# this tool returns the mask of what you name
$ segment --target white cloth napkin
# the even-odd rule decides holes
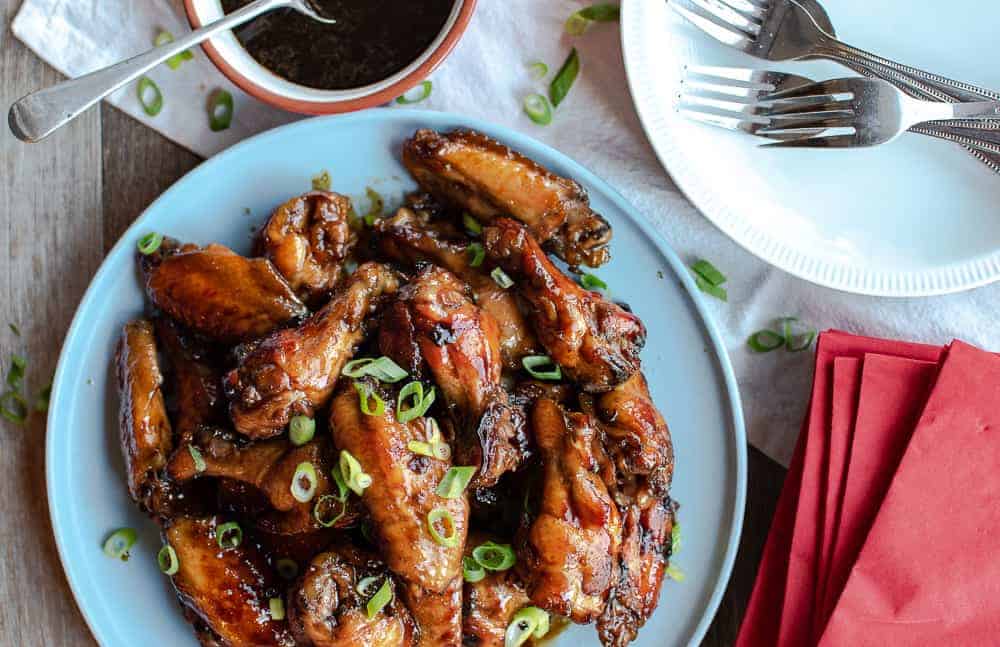
[[[812,355],[780,352],[757,356],[747,351],[745,339],[780,316],[796,315],[820,329],[834,327],[857,333],[944,344],[956,336],[988,349],[1000,350],[1000,331],[992,324],[1000,318],[1000,287],[985,288],[961,295],[929,299],[892,300],[854,296],[815,286],[768,266],[729,240],[694,209],[659,165],[641,130],[627,87],[617,26],[599,24],[581,38],[568,38],[562,28],[566,16],[587,3],[582,0],[480,0],[472,24],[456,50],[433,76],[434,92],[422,106],[481,118],[519,129],[561,150],[611,182],[656,226],[686,262],[707,257],[730,277],[728,305],[706,297],[724,335],[740,384],[750,439],[753,444],[787,466],[807,403],[812,370]],[[160,28],[179,34],[189,29],[178,0],[25,0],[12,26],[14,34],[51,65],[72,77],[146,50]],[[146,117],[136,99],[134,86],[122,89],[108,101],[189,149],[207,157],[248,136],[297,118],[256,102],[233,87],[199,50],[176,72],[162,66],[150,74],[163,90],[167,104],[159,117]],[[521,99],[535,87],[525,72],[525,64],[539,58],[555,72],[573,45],[578,47],[583,62],[581,76],[549,127],[534,126],[521,112]],[[209,132],[204,107],[208,93],[220,86],[233,93],[236,103],[234,126],[221,134]]]

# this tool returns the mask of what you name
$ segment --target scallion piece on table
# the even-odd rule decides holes
[[[748,346],[755,352],[760,353],[767,353],[778,349],[785,345],[786,341],[783,335],[770,330],[761,330],[751,335],[747,342]]]
[[[365,473],[359,461],[351,454],[345,450],[341,450],[339,463],[341,472],[348,488],[358,495],[362,495],[365,489],[371,485],[372,481],[371,476]]]
[[[137,248],[140,253],[144,255],[150,255],[156,252],[161,246],[164,238],[163,234],[156,232],[150,232],[140,238],[137,244]]]
[[[285,620],[285,607],[282,598],[278,597],[269,598],[269,613],[272,620],[277,621]]]
[[[315,519],[322,527],[327,528],[331,527],[346,514],[346,502],[333,495],[330,494],[319,497],[314,507],[313,513]]]
[[[713,285],[702,277],[702,276],[695,274],[694,277],[697,287],[703,292],[724,302],[728,302],[728,294],[726,289],[720,286]]]
[[[463,578],[466,582],[475,583],[484,579],[486,575],[486,571],[473,557],[463,557]]]
[[[310,462],[306,461],[298,464],[292,478],[290,489],[291,493],[296,500],[301,503],[305,503],[311,501],[318,485],[318,477],[314,465]]]
[[[34,410],[40,412],[45,412],[48,410],[51,394],[52,385],[51,382],[46,386],[41,389],[35,399],[33,406]]]
[[[620,16],[620,9],[619,5],[607,3],[600,3],[580,10],[572,14],[567,20],[565,24],[565,29],[567,33],[573,36],[579,36],[585,33],[594,22],[613,22],[619,20]]]
[[[436,387],[431,387],[430,391],[425,394],[422,383],[418,381],[413,381],[404,386],[397,399],[396,416],[399,422],[406,423],[424,415],[433,403],[436,397]]]
[[[22,356],[16,354],[12,354],[11,359],[11,367],[8,372],[6,379],[7,383],[11,388],[16,390],[21,388],[26,369],[27,363],[26,359]]]
[[[222,550],[227,550],[236,548],[242,543],[243,537],[243,532],[240,526],[237,522],[227,522],[220,525],[216,528],[216,537],[218,545]]]
[[[22,425],[26,422],[29,414],[27,403],[21,394],[15,391],[9,391],[0,396],[0,416],[15,424]]]
[[[209,100],[209,123],[210,129],[214,132],[224,131],[230,127],[234,116],[234,103],[233,96],[226,90],[219,89],[213,93]]]
[[[713,286],[721,286],[727,282],[727,277],[710,262],[704,259],[700,259],[691,266],[692,271]]]
[[[366,614],[369,619],[373,618],[386,606],[392,601],[393,595],[392,584],[387,577],[380,587],[366,604]]]
[[[137,534],[135,530],[131,528],[122,528],[115,531],[108,536],[103,547],[103,551],[106,556],[124,561],[129,560],[129,551],[135,543],[137,539]]]
[[[161,112],[164,105],[164,97],[158,85],[148,77],[143,76],[139,80],[137,87],[137,97],[145,113],[150,116],[156,116]]]
[[[531,638],[542,638],[548,633],[550,626],[549,614],[541,609],[532,606],[523,608],[516,613],[506,629],[504,647],[519,647],[527,642]]]
[[[459,542],[459,536],[454,517],[450,511],[441,507],[432,509],[427,518],[428,529],[434,541],[440,545],[452,548],[458,546]],[[440,523],[445,528],[443,533],[437,528]]]
[[[360,401],[360,407],[363,414],[370,416],[382,416],[385,411],[385,401],[377,394],[373,390],[369,385],[359,382],[354,382],[354,386],[359,395]],[[373,409],[370,404],[372,400],[376,403]]]
[[[9,323],[8,325],[10,330],[17,336],[21,336],[21,331],[19,327],[15,324],[13,323]]]
[[[475,235],[480,235],[483,230],[481,223],[469,213],[463,213],[463,224],[468,232]]]
[[[311,441],[315,434],[316,425],[315,420],[304,415],[299,415],[292,418],[289,424],[289,438],[292,444],[296,446],[301,446]]]
[[[540,380],[549,381],[557,381],[562,379],[561,368],[547,355],[533,355],[522,358],[522,364],[526,371],[533,377]]]
[[[447,499],[455,499],[460,497],[465,491],[469,483],[475,475],[477,468],[473,466],[450,467],[436,489],[436,494],[441,497]]]
[[[782,328],[782,332],[785,339],[785,344],[787,352],[803,352],[810,348],[818,333],[815,329],[808,329],[801,333],[797,333],[793,328],[794,324],[799,321],[797,317],[785,317],[780,320]]]
[[[580,71],[580,60],[576,48],[573,48],[566,60],[550,84],[549,93],[549,97],[553,107],[558,107],[567,96]]]
[[[608,284],[595,275],[590,273],[583,273],[581,276],[580,282],[583,287],[589,290],[602,290],[606,291],[608,288]]]
[[[501,268],[497,267],[491,272],[491,276],[496,284],[504,289],[508,289],[514,285],[514,282]]]
[[[190,50],[185,50],[176,54],[165,61],[166,65],[172,70],[178,69],[183,62],[188,60],[192,60],[194,56]],[[158,47],[174,41],[174,36],[169,32],[164,30],[158,33],[153,42],[154,46]]]
[[[160,570],[166,575],[171,576],[177,573],[179,569],[179,560],[176,552],[174,548],[166,543],[157,554],[157,560]]]
[[[428,99],[432,92],[433,86],[432,81],[425,80],[396,99],[397,104],[408,105],[418,103]]]
[[[275,567],[278,574],[282,579],[289,580],[293,580],[297,575],[299,571],[299,567],[297,562],[288,558],[281,558],[275,563]]]
[[[532,61],[526,66],[532,79],[537,80],[542,80],[548,75],[549,69],[548,65],[541,61]]]
[[[485,259],[485,250],[482,244],[477,242],[473,242],[467,246],[466,251],[470,258],[470,267],[480,267]]]
[[[552,122],[553,116],[551,105],[546,97],[540,94],[532,93],[525,97],[523,104],[523,110],[534,123],[540,125],[548,125]]]
[[[474,548],[472,555],[476,562],[486,569],[492,571],[503,571],[508,570],[516,564],[516,556],[511,546],[507,544],[498,544],[492,541],[488,541]]]

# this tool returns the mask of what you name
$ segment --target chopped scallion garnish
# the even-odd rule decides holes
[[[374,594],[376,590],[376,587],[383,578],[376,576],[368,576],[361,579],[355,587],[355,590],[361,597],[368,598]]]
[[[276,570],[279,576],[286,580],[291,580],[295,578],[299,571],[299,567],[296,561],[288,558],[278,559],[275,565]]]
[[[546,97],[540,94],[534,93],[526,96],[523,102],[523,110],[534,123],[540,125],[548,125],[552,122],[553,116],[551,105]]]
[[[784,346],[786,340],[782,335],[770,330],[762,330],[755,333],[749,337],[747,344],[754,352],[765,353],[773,351]]]
[[[318,499],[313,512],[315,520],[324,528],[332,527],[335,524],[346,514],[347,507],[345,502],[334,495],[323,495]]]
[[[471,553],[476,562],[487,570],[494,571],[502,571],[509,570],[516,562],[516,556],[511,546],[507,544],[498,544],[492,541],[488,541],[476,547]]]
[[[165,61],[166,65],[173,70],[178,69],[183,62],[188,60],[192,60],[194,56],[190,50],[185,50],[176,54]],[[174,36],[169,32],[164,30],[158,33],[154,40],[154,46],[158,47],[174,41]]]
[[[474,235],[480,235],[483,230],[481,223],[469,213],[463,213],[463,224],[468,232]]]
[[[704,259],[700,259],[691,266],[692,271],[697,275],[702,277],[707,282],[714,286],[719,286],[727,283],[727,277],[710,262]]]
[[[201,473],[205,471],[207,467],[202,454],[198,448],[193,445],[188,445],[188,450],[193,462],[196,473]]]
[[[351,454],[347,450],[342,450],[340,456],[340,470],[346,483],[347,487],[358,495],[362,495],[365,489],[371,485],[372,481],[371,476],[365,473],[359,461]]]
[[[537,80],[541,80],[545,78],[549,71],[548,65],[541,61],[533,61],[526,66],[532,79]]]
[[[285,619],[285,607],[282,598],[278,597],[269,598],[269,611],[271,619],[275,621],[280,621]]]
[[[707,281],[700,275],[695,275],[694,277],[697,287],[703,292],[724,302],[728,302],[728,294],[726,289],[720,286],[713,285]]]
[[[8,385],[15,390],[21,388],[27,365],[26,359],[22,356],[16,354],[12,354],[11,359],[11,367],[8,372],[6,379]]]
[[[157,555],[157,560],[160,570],[166,575],[171,576],[177,573],[179,569],[179,560],[176,551],[171,545],[168,544],[163,546]]]
[[[414,380],[403,387],[397,399],[396,416],[399,422],[406,423],[424,415],[433,403],[436,397],[436,388],[432,387],[425,395],[422,383]]]
[[[466,582],[475,583],[484,579],[486,575],[486,571],[473,557],[463,557],[463,578]]]
[[[216,537],[219,547],[224,550],[234,549],[242,543],[243,537],[243,531],[237,522],[227,522],[216,527]]]
[[[137,540],[137,534],[135,530],[131,528],[122,528],[115,531],[108,536],[104,544],[103,549],[104,554],[114,559],[119,559],[123,561],[128,561],[130,550]]]
[[[290,490],[294,498],[301,503],[305,503],[311,501],[318,485],[318,477],[315,468],[311,462],[306,461],[299,464],[296,469],[293,475]]]
[[[523,608],[516,613],[506,629],[504,647],[519,647],[527,642],[531,637],[542,638],[548,633],[550,626],[549,614],[541,609],[532,606]]]
[[[619,20],[620,16],[620,9],[619,5],[607,3],[600,3],[580,10],[571,15],[567,20],[565,24],[565,29],[567,33],[573,36],[579,36],[585,33],[594,22],[611,22]]]
[[[818,333],[815,329],[808,329],[801,333],[797,333],[793,330],[793,326],[799,321],[797,317],[785,317],[780,320],[781,325],[786,344],[786,350],[789,352],[800,352],[810,349]]]
[[[605,282],[595,275],[590,273],[582,273],[580,281],[582,286],[589,290],[607,290],[609,285]]]
[[[558,107],[567,96],[579,73],[580,69],[580,60],[576,48],[573,48],[566,60],[550,84],[549,93],[549,97],[551,102],[554,107]]]
[[[148,77],[143,76],[139,80],[137,87],[137,97],[145,113],[150,116],[157,116],[162,110],[164,103],[163,95],[158,85]]]
[[[366,415],[379,417],[383,415],[385,411],[385,401],[367,384],[359,382],[354,382],[354,386],[359,395],[361,411]],[[370,402],[374,400],[375,404],[374,408],[371,408]]]
[[[470,267],[480,267],[485,259],[485,250],[482,244],[478,242],[473,242],[467,246],[466,251],[470,258]]]
[[[26,422],[29,414],[27,403],[22,395],[15,391],[9,391],[0,396],[0,416],[15,424],[22,425]]]
[[[671,555],[674,555],[680,551],[681,547],[681,535],[679,522],[675,522],[672,528],[671,535]]]
[[[369,208],[363,217],[365,224],[370,227],[382,216],[385,204],[384,199],[379,193],[370,187],[366,187],[366,192],[369,202]]]
[[[317,175],[313,177],[311,181],[313,190],[316,191],[330,191],[332,186],[332,180],[328,171],[324,169]]]
[[[430,443],[412,440],[407,443],[407,449],[415,454],[430,457],[434,457],[433,449]]]
[[[348,362],[341,373],[347,377],[356,378],[367,376],[373,377],[381,382],[396,383],[407,377],[408,373],[390,358],[384,356],[376,359],[370,358],[364,358]]]
[[[340,466],[340,462],[331,469],[331,474],[338,489],[338,499],[342,501],[346,501],[348,494],[348,487]]]
[[[36,412],[46,412],[48,409],[51,395],[52,383],[50,382],[47,386],[42,388],[36,397],[33,406]]]
[[[211,97],[209,101],[209,122],[210,128],[213,132],[217,132],[225,130],[229,128],[233,119],[234,113],[234,103],[233,96],[226,90],[218,89]]]
[[[504,289],[508,289],[514,285],[514,282],[501,268],[497,267],[491,272],[491,276],[498,286]]]
[[[8,325],[10,330],[17,336],[21,336],[21,331],[19,327],[13,323],[9,323]]]
[[[429,97],[432,93],[433,85],[431,81],[425,80],[415,87],[405,93],[396,99],[397,103],[403,105],[415,104],[423,101]]]
[[[427,521],[428,529],[434,541],[440,545],[451,548],[459,545],[459,534],[454,517],[450,511],[444,508],[439,507],[434,509],[428,514]],[[442,532],[436,527],[440,524],[443,526],[444,532]]]
[[[315,420],[307,416],[300,415],[292,418],[289,425],[289,438],[292,444],[296,446],[301,446],[311,441],[315,434],[316,425]]]
[[[369,619],[373,618],[386,606],[393,600],[393,589],[390,579],[386,578],[380,587],[366,604],[366,614]]]
[[[477,468],[473,466],[450,467],[436,489],[436,494],[441,497],[447,499],[455,499],[460,497],[464,493],[466,488],[476,473]]]
[[[150,232],[140,238],[137,244],[138,251],[144,255],[150,255],[156,252],[161,247],[164,237],[161,233],[155,232]]]
[[[546,355],[532,355],[522,358],[522,364],[526,371],[533,377],[540,380],[557,381],[562,379],[561,368],[556,364],[552,358]]]
[[[678,567],[671,563],[666,570],[666,575],[676,582],[681,583],[685,580],[685,575],[683,571]]]

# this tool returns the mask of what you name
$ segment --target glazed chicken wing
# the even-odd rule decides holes
[[[413,281],[402,288],[398,299],[390,308],[380,334],[382,351],[388,355],[399,355],[400,339],[409,340],[401,344],[419,352],[441,390],[456,431],[455,448],[457,464],[479,467],[473,487],[493,486],[501,475],[516,468],[520,461],[517,412],[508,402],[508,396],[502,387],[498,327],[494,318],[472,302],[467,285],[446,269],[428,265]],[[412,364],[412,360],[404,356],[403,361]]]
[[[462,602],[463,580],[460,574],[454,578],[443,592],[431,591],[415,583],[404,584],[402,588],[402,598],[410,610],[419,630],[419,638],[414,647],[459,647],[463,642],[462,623]]]
[[[535,516],[520,529],[518,539],[518,569],[533,604],[579,623],[591,622],[600,616],[617,578],[622,536],[622,522],[617,508],[608,490],[605,473],[609,462],[603,451],[594,421],[584,414],[566,412],[560,405],[544,398],[537,401],[532,412],[532,424],[542,462],[543,475]]]
[[[518,290],[530,304],[529,318],[539,339],[550,355],[572,379],[588,392],[601,392],[609,390],[625,381],[639,369],[640,361],[639,354],[645,342],[646,330],[639,318],[595,292],[585,290],[556,268],[524,225],[507,218],[499,218],[482,233],[487,255],[496,262],[514,279]]]
[[[516,294],[497,285],[485,267],[471,267],[472,258],[468,250],[470,240],[445,222],[432,222],[428,212],[402,208],[392,217],[381,220],[376,224],[377,242],[381,251],[395,261],[412,267],[425,262],[436,264],[448,270],[470,285],[476,304],[495,319],[499,326],[500,349],[505,367],[519,370],[523,356],[537,354],[540,348],[520,308]]]
[[[300,415],[313,416],[316,410],[328,401],[344,365],[354,353],[366,334],[366,320],[379,309],[384,295],[395,293],[400,283],[396,273],[379,263],[366,263],[358,268],[341,289],[325,306],[297,328],[281,330],[260,341],[226,377],[224,386],[230,401],[230,414],[236,430],[251,438],[267,438],[281,433],[293,416]]]
[[[262,337],[276,328],[309,313],[284,279],[267,259],[248,259],[221,245],[213,244],[200,248],[189,246],[177,249],[172,241],[165,241],[163,247],[154,254],[141,257],[147,293],[153,304],[171,317],[194,331],[221,342],[234,343]]]
[[[296,647],[286,621],[277,621],[270,618],[269,599],[280,595],[278,584],[263,555],[249,542],[245,541],[235,548],[220,550],[215,531],[220,521],[216,518],[195,518],[181,517],[173,520],[164,532],[165,540],[176,552],[179,569],[171,578],[182,605],[218,639],[218,643],[227,647]]]
[[[518,575],[514,569],[499,572],[491,571],[481,580],[474,583],[466,582],[464,586],[463,605],[463,645],[470,647],[504,647],[506,630],[516,612],[531,604]],[[487,540],[487,536],[477,535],[470,537],[467,547],[467,555],[471,555],[472,549]]]
[[[288,617],[299,647],[409,647],[415,644],[415,628],[410,612],[399,600],[398,586],[384,564],[376,557],[352,546],[336,544],[327,551],[315,557],[289,593]],[[387,578],[397,592],[389,603],[372,617],[367,615],[366,604]],[[376,578],[375,584],[364,594],[358,591],[358,585],[366,578]]]
[[[343,273],[343,264],[356,242],[356,236],[349,226],[349,214],[353,211],[350,198],[332,192],[314,191],[285,202],[275,211],[259,234],[255,251],[257,256],[262,256],[270,260],[300,298],[310,306],[319,307],[333,290]]]
[[[404,144],[403,157],[404,164],[423,189],[445,202],[465,210],[486,223],[502,216],[511,216],[526,224],[538,240],[551,246],[553,251],[571,265],[601,266],[609,259],[608,244],[611,238],[611,229],[607,222],[590,208],[586,192],[576,182],[556,175],[491,138],[471,131],[458,131],[442,134],[429,130],[420,130]]]
[[[221,389],[221,372],[209,348],[173,321],[165,317],[158,317],[155,322],[155,331],[170,368],[168,386],[172,386],[173,404],[171,414],[177,436],[184,441],[190,440],[198,428],[204,425],[213,425],[223,421],[225,416],[225,402]]]
[[[163,378],[159,365],[153,324],[146,320],[135,320],[125,325],[117,348],[116,369],[120,399],[119,422],[120,440],[127,473],[128,490],[133,500],[145,510],[154,512],[160,507],[162,488],[159,473],[166,463],[173,446],[172,430],[161,389]]]

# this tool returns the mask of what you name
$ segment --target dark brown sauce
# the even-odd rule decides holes
[[[362,87],[390,77],[418,58],[440,33],[452,11],[455,0],[313,0],[323,16],[334,18],[338,21],[335,25],[322,24],[290,9],[273,11],[235,30],[238,39],[254,59],[280,76],[294,83],[318,89],[335,90]],[[251,0],[222,0],[223,10],[228,13],[248,4]]]

